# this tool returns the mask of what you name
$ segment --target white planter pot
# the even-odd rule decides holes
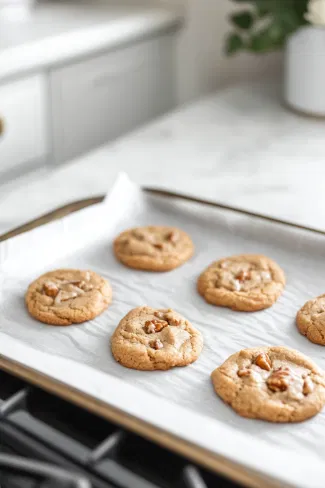
[[[289,39],[286,46],[285,61],[285,81],[284,94],[285,102],[292,108],[309,115],[321,116],[325,116],[325,27],[308,26],[300,29],[294,34]]]

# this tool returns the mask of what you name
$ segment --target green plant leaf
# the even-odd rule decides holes
[[[308,0],[296,0],[294,4],[294,8],[296,12],[298,17],[304,21],[305,21],[304,17],[304,13],[306,13]]]
[[[304,15],[307,9],[308,0],[234,0],[232,1],[243,8],[242,12],[236,12],[231,18],[231,20],[238,30],[240,35],[245,34],[242,40],[242,46],[236,49],[244,49],[258,53],[263,53],[282,48],[287,38],[301,26],[307,24]],[[242,20],[242,14],[246,15],[248,11],[251,18]],[[255,9],[251,11],[246,9],[245,3]]]
[[[261,6],[257,5],[256,9],[257,13],[257,15],[259,18],[263,18],[271,14],[269,8],[262,5]]]
[[[294,9],[292,10],[278,8],[278,9],[274,11],[274,23],[279,24],[281,27],[282,31],[288,34],[289,34],[298,28],[301,24],[301,17],[300,19],[297,13]]]
[[[280,25],[276,24],[270,24],[270,25],[256,33],[252,35],[249,45],[249,49],[256,53],[263,53],[271,51],[279,48],[283,46],[286,36],[282,29]]]
[[[232,14],[230,18],[232,23],[237,27],[241,29],[247,30],[250,29],[254,21],[253,14],[249,11],[243,11],[243,12]]]
[[[230,33],[226,39],[225,47],[225,51],[227,55],[232,55],[241,50],[244,48],[244,43],[241,37],[236,33]]]

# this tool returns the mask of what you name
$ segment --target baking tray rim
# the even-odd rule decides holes
[[[1,369],[61,397],[62,398],[105,418],[133,432],[159,444],[217,473],[225,476],[239,483],[253,488],[257,487],[274,488],[285,487],[290,485],[240,464],[221,455],[194,444],[117,408],[63,383],[54,378],[15,361],[4,357],[0,353],[0,369]],[[168,198],[173,198],[209,206],[219,209],[229,211],[267,221],[325,236],[325,231],[248,210],[219,202],[198,198],[187,194],[164,190],[154,187],[140,187],[146,193]],[[0,242],[4,241],[56,220],[60,219],[87,207],[104,202],[105,196],[100,196],[88,198],[68,203],[55,209],[12,230],[0,235]]]

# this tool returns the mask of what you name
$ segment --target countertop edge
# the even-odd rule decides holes
[[[164,10],[159,9],[145,15],[141,14],[120,21],[103,23],[93,27],[74,30],[12,48],[7,49],[0,53],[0,84],[11,78],[22,76],[29,72],[48,69],[65,64],[72,60],[76,61],[93,54],[122,48],[133,42],[139,42],[161,32],[179,29],[184,21],[185,17],[180,11],[169,9]]]

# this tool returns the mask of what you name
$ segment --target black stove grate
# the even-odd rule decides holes
[[[185,458],[125,430],[64,400],[28,384],[0,370],[0,488],[187,488],[237,488],[235,484],[206,470],[190,464]]]

